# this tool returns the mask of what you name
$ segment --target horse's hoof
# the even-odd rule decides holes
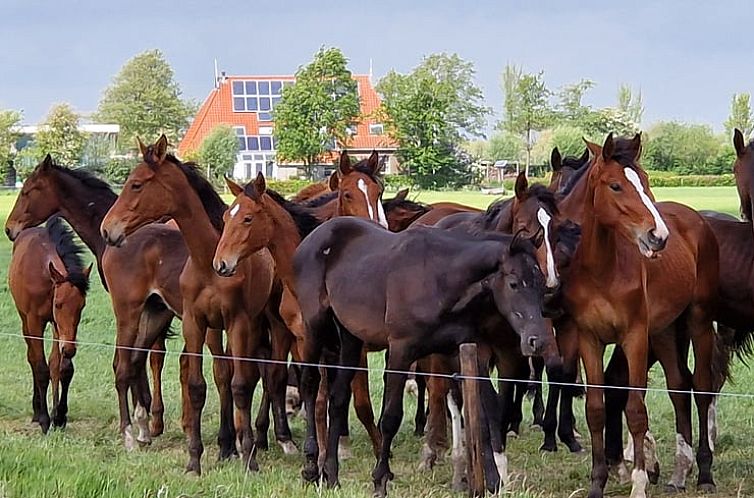
[[[543,431],[543,424],[534,422],[530,425],[530,429],[534,431]]]
[[[145,448],[151,446],[152,442],[151,438],[150,438],[146,440],[142,440],[137,438],[137,442],[140,448]]]
[[[668,483],[664,487],[664,493],[669,494],[674,494],[683,493],[687,490],[686,489],[685,487],[679,487],[673,484]]]
[[[235,445],[231,446],[221,446],[219,452],[218,457],[218,461],[223,461],[232,459],[238,457],[239,455]]]
[[[295,443],[291,440],[283,441],[278,440],[277,442],[280,447],[285,455],[297,455],[299,452],[298,448]]]
[[[711,494],[716,493],[716,485],[713,483],[699,483],[697,486],[697,490],[699,493],[706,494]]]
[[[262,438],[264,439],[258,439],[255,441],[255,445],[258,450],[267,451],[269,450],[269,444],[267,438]]]
[[[373,495],[374,498],[387,498],[387,484],[390,479],[390,473],[386,473],[386,474],[382,476],[379,480],[375,481],[374,486],[375,487]]]
[[[254,458],[250,458],[247,462],[246,469],[249,472],[259,472],[260,468],[258,463]]]
[[[655,464],[652,470],[651,471],[647,471],[649,482],[654,485],[658,484],[660,476],[660,471],[659,462],[655,462]]]
[[[557,452],[557,444],[553,443],[546,443],[548,442],[541,444],[540,451],[549,452]]]
[[[150,425],[150,433],[151,437],[157,437],[163,434],[164,432],[164,424],[158,423],[153,423],[151,424]]]
[[[452,490],[455,492],[464,492],[468,491],[468,484],[466,479],[465,478],[458,482],[453,482],[452,485]]]
[[[318,481],[320,477],[319,470],[318,466],[313,463],[307,463],[302,470],[302,477],[306,483],[313,483]]]
[[[569,442],[565,443],[569,449],[570,453],[582,453],[584,450],[582,446],[578,441],[574,440]]]
[[[507,433],[507,437],[513,439],[517,439],[519,436],[519,434],[517,430],[509,430]]]
[[[199,463],[189,463],[186,468],[184,473],[188,476],[197,477],[197,478],[201,476],[201,468]]]

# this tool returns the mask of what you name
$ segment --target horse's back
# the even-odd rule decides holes
[[[28,306],[32,302],[39,304],[50,299],[53,287],[48,267],[49,262],[53,261],[57,269],[62,271],[64,267],[60,259],[55,252],[55,246],[44,226],[24,229],[15,240],[8,273],[10,291],[19,310]]]

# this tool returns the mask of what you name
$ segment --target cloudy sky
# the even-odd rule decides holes
[[[484,90],[487,102],[498,113],[501,106],[500,73],[507,62],[519,64],[529,71],[542,70],[551,89],[587,77],[597,84],[586,100],[595,106],[613,105],[618,85],[624,82],[641,89],[646,106],[645,125],[664,118],[706,123],[721,131],[733,92],[750,92],[754,81],[754,66],[749,60],[751,9],[742,2],[711,2],[672,0],[638,2],[486,1],[292,1],[278,0],[234,1],[68,1],[2,0],[0,14],[0,108],[23,109],[26,123],[36,123],[54,103],[66,101],[82,112],[94,111],[102,92],[125,61],[145,49],[158,48],[166,54],[185,95],[202,101],[213,84],[213,59],[229,74],[292,73],[322,45],[339,46],[349,58],[352,71],[367,74],[371,58],[376,79],[391,69],[409,71],[429,52],[454,52],[475,63],[478,83]]]

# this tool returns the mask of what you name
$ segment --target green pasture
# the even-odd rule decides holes
[[[23,339],[7,334],[20,334],[20,323],[7,288],[6,270],[12,246],[3,236],[0,247],[0,498],[99,497],[163,498],[194,497],[371,497],[371,472],[374,461],[365,433],[352,415],[353,458],[341,462],[341,489],[335,491],[302,486],[300,475],[302,456],[287,457],[276,447],[259,455],[260,473],[244,474],[239,461],[217,464],[216,438],[218,405],[208,360],[204,362],[209,394],[203,417],[205,448],[202,478],[188,477],[182,472],[187,459],[184,438],[180,425],[180,394],[177,353],[181,348],[180,335],[171,341],[164,380],[166,432],[148,448],[126,453],[118,433],[118,420],[112,369],[114,322],[108,296],[95,278],[78,336],[81,343],[97,343],[101,346],[81,344],[75,359],[76,372],[71,390],[68,428],[45,436],[31,422],[31,380]],[[541,433],[528,428],[531,407],[527,401],[523,437],[510,441],[508,452],[514,483],[505,496],[520,498],[585,497],[589,481],[590,453],[568,454],[562,446],[556,454],[540,454]],[[718,404],[720,431],[714,468],[720,497],[754,496],[754,398],[722,397]],[[421,441],[412,435],[415,399],[407,395],[404,424],[393,446],[392,468],[397,478],[390,486],[391,496],[407,498],[465,496],[451,492],[449,459],[438,465],[433,472],[418,472]],[[734,187],[707,188],[660,188],[653,190],[659,200],[676,200],[698,208],[737,213],[738,203]],[[651,392],[646,397],[660,453],[663,483],[671,473],[675,445],[675,432],[670,402],[666,394]],[[414,197],[428,203],[443,200],[485,207],[496,198],[471,192],[423,192]],[[727,392],[754,392],[754,373],[739,362],[735,366],[736,383],[725,387]],[[376,410],[380,406],[382,354],[371,357],[371,388]],[[609,496],[627,496],[630,487],[610,481],[606,489]],[[0,214],[3,221],[11,208],[14,196],[0,194]],[[582,400],[577,405],[577,428],[587,437]],[[292,422],[295,440],[301,441],[304,433],[303,421],[297,419]],[[664,380],[658,371],[651,372],[650,386],[664,388]],[[690,478],[688,497],[694,496],[695,472]],[[651,488],[651,496],[663,496],[662,485]]]

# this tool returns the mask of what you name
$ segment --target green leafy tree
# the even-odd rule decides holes
[[[502,128],[512,133],[518,134],[523,137],[526,154],[526,173],[528,177],[531,160],[531,151],[534,144],[533,134],[548,127],[554,118],[554,112],[548,101],[552,93],[545,84],[543,72],[533,74],[523,73],[520,69],[508,66],[503,73],[503,91],[505,92]]]
[[[629,85],[621,84],[618,91],[617,101],[617,105],[616,109],[626,117],[630,121],[634,123],[638,126],[641,123],[644,111],[643,98],[640,90],[635,94]]]
[[[491,136],[488,147],[490,158],[495,161],[499,160],[520,161],[524,151],[524,145],[521,137],[506,131],[499,131]]]
[[[378,114],[387,126],[388,132],[400,145],[397,152],[404,170],[418,186],[428,188],[437,188],[462,185],[469,182],[472,176],[470,156],[460,149],[457,144],[481,134],[489,108],[483,105],[483,93],[474,81],[474,64],[464,61],[457,54],[442,54],[429,55],[410,74],[400,74],[392,70],[375,87],[382,97],[382,104]]]
[[[4,174],[13,161],[15,154],[15,145],[19,137],[17,127],[21,120],[22,116],[20,112],[13,110],[0,110],[0,173]]]
[[[306,167],[320,163],[324,155],[337,145],[344,146],[349,141],[348,127],[357,121],[360,111],[359,97],[356,82],[347,66],[348,61],[339,48],[321,48],[314,56],[313,61],[297,71],[295,84],[283,89],[282,98],[274,109],[275,133],[278,141],[277,150],[278,161],[301,162]]]
[[[226,174],[230,176],[235,163],[239,148],[239,144],[238,139],[233,129],[227,125],[219,125],[214,128],[207,137],[203,140],[199,149],[199,154],[200,164],[207,168],[207,177],[217,185],[222,184],[223,178]]]
[[[750,104],[750,94],[746,93],[739,93],[732,96],[730,115],[724,124],[727,137],[732,137],[734,128],[738,128],[743,133],[744,137],[749,137],[754,129],[754,119]]]
[[[105,92],[99,104],[95,119],[103,123],[115,123],[120,125],[120,146],[124,149],[136,148],[135,141],[137,136],[150,143],[163,132],[173,144],[177,144],[188,126],[190,117],[196,112],[196,105],[181,99],[181,90],[174,78],[173,70],[159,50],[149,50],[138,55],[128,61],[121,69]]]
[[[590,126],[594,112],[592,108],[582,103],[583,98],[588,91],[595,86],[594,81],[583,79],[577,83],[564,86],[558,93],[559,101],[557,107],[557,122],[577,126],[584,127],[584,125]]]
[[[677,122],[660,122],[648,130],[641,162],[646,168],[655,170],[672,171],[681,174],[718,174],[730,168],[730,162],[725,168],[717,158],[724,153],[721,139],[713,133],[710,127],[705,125],[688,124]]]
[[[81,161],[87,136],[78,129],[80,119],[78,115],[69,104],[63,103],[52,107],[46,119],[38,131],[35,142],[40,157],[50,153],[57,162],[70,166],[78,165]]]
[[[585,147],[584,138],[598,140],[602,138],[600,135],[591,136],[580,128],[569,125],[560,125],[544,131],[543,131],[532,151],[532,158],[536,164],[549,164],[551,156],[552,149],[557,147],[562,156],[580,156],[583,152]]]

